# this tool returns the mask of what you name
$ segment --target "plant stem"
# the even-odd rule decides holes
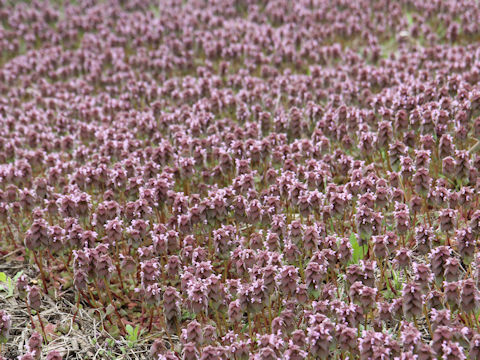
[[[148,332],[150,332],[152,328],[153,319],[154,315],[154,307],[152,307],[150,311],[150,318],[148,328]]]
[[[41,276],[42,282],[44,289],[45,293],[48,294],[48,290],[47,286],[44,272],[42,264],[42,262],[38,260],[37,256],[35,251],[32,251],[34,258],[35,262],[39,268]],[[40,253],[41,255],[41,252]]]
[[[120,287],[122,291],[123,293],[124,291],[124,285],[122,276],[120,266],[119,267],[118,253],[117,256],[117,260],[115,265],[118,275],[120,283]]]
[[[75,321],[77,314],[79,310],[80,298],[80,294],[77,294],[76,309],[76,310],[72,319],[72,326]]]
[[[476,316],[475,312],[473,312],[473,315],[477,329],[478,330],[480,330],[480,326],[477,315]]]
[[[37,310],[37,316],[41,327],[42,333],[44,340],[45,344],[47,344],[47,339],[45,330],[42,320],[40,316],[40,314]]]
[[[418,325],[417,320],[415,314],[413,317],[414,324],[417,329],[418,329]]]
[[[163,312],[162,310],[162,313],[159,317],[162,322],[162,326],[166,333],[172,348],[174,343],[173,342],[170,333],[167,328],[167,325],[165,320],[165,316]],[[178,321],[176,321],[177,331],[177,336],[181,335],[180,334],[180,330],[179,328]]]
[[[32,329],[35,329],[36,327],[34,323],[33,318],[31,313],[31,309],[29,305],[27,300],[25,298],[25,301],[29,315],[32,327]]]
[[[105,279],[104,281],[108,298],[110,302],[110,303],[113,307],[114,311],[117,316],[120,327],[123,332],[126,333],[126,330],[124,325],[121,319],[123,319],[122,318],[118,312],[118,311],[114,302],[113,301],[110,289],[107,281]]]
[[[428,315],[427,309],[425,305],[424,304],[423,309],[424,315],[426,320],[430,336],[433,340],[433,333],[430,321]]]
[[[249,334],[251,340],[253,337],[253,331],[251,317],[250,312],[247,312],[248,320],[248,322]]]

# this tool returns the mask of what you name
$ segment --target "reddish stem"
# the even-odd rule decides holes
[[[150,318],[148,328],[148,332],[150,332],[152,328],[153,319],[154,315],[154,308],[152,307],[150,311]]]
[[[37,315],[41,328],[44,339],[45,344],[47,344],[47,338],[44,326],[40,316],[40,314],[37,310]]]
[[[72,319],[72,325],[75,321],[76,317],[79,310],[80,296],[80,294],[78,294],[77,297],[76,306],[76,310]]]
[[[48,288],[46,282],[45,276],[43,268],[41,261],[39,261],[36,255],[36,253],[35,251],[31,251],[33,252],[35,262],[39,268],[43,285],[45,293],[48,294]]]
[[[31,313],[31,309],[29,305],[27,300],[25,298],[25,301],[29,315],[32,327],[32,329],[35,329],[36,327],[34,323],[33,318]]]
[[[124,334],[126,333],[126,330],[124,325],[121,319],[123,319],[122,318],[118,312],[118,311],[114,302],[113,303],[111,292],[108,284],[106,280],[105,282],[104,280],[105,284],[107,295],[111,305],[113,306],[114,311],[118,318],[118,322],[120,326],[120,327]]]

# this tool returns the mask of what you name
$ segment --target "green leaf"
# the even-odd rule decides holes
[[[408,25],[410,26],[414,23],[412,14],[410,12],[406,12],[405,15],[405,16],[407,20]]]
[[[7,281],[8,292],[8,296],[6,297],[10,297],[13,296],[14,289],[15,287],[14,283],[11,278],[8,278]]]
[[[398,278],[398,273],[397,275],[396,271],[392,271],[393,282],[394,284],[395,289],[400,290],[401,286],[401,285]]]
[[[320,296],[321,295],[320,291],[315,289],[316,290],[312,290],[311,293],[311,294],[314,298],[316,301]]]
[[[111,304],[109,304],[106,309],[106,315],[111,315],[114,311],[115,309],[113,305]]]
[[[182,321],[188,320],[192,320],[196,318],[196,314],[194,313],[190,313],[188,310],[182,309],[182,312],[181,317]]]
[[[7,295],[6,298],[13,296],[15,285],[14,281],[3,272],[0,272],[0,281],[2,284],[0,289],[4,291],[7,291]]]
[[[242,333],[246,333],[248,329],[248,323],[244,324],[243,328],[241,330]]]
[[[140,328],[140,327],[141,326],[137,325],[134,330],[134,337],[136,341],[138,339],[138,335]]]
[[[359,245],[355,234],[353,233],[352,233],[349,238],[352,248],[353,251],[352,256],[352,262],[354,263],[358,263],[364,257],[364,253],[366,253],[367,247],[367,245],[364,245],[363,247]]]
[[[16,272],[18,273],[14,276],[13,281],[14,282],[16,283],[19,278],[23,273],[23,269],[22,271]]]
[[[119,336],[120,332],[120,331],[117,325],[114,325],[110,327],[109,330],[110,335],[115,338],[115,337]]]
[[[132,335],[134,330],[133,331],[133,327],[129,324],[127,324],[125,328],[126,328],[127,333],[130,335]]]

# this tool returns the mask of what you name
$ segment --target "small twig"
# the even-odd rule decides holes
[[[18,248],[13,251],[7,254],[2,256],[3,257],[0,257],[1,260],[3,260],[19,252],[21,252],[22,249],[20,248]]]
[[[476,143],[468,150],[469,154],[472,154],[480,150],[480,140],[476,140]]]

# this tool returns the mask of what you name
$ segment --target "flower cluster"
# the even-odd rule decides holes
[[[19,276],[15,293],[38,324],[22,359],[38,358],[43,337],[47,342],[41,311],[56,294],[74,290],[78,305],[93,308],[112,337],[126,337],[128,325],[158,336],[151,346],[150,356],[155,359],[327,359],[332,358],[459,359],[480,357],[479,313],[480,255],[476,248],[480,235],[480,61],[479,41],[480,6],[473,0],[431,2],[427,6],[422,0],[379,1],[305,0],[252,1],[246,0],[176,1],[132,0],[99,2],[87,0],[71,2],[45,1],[0,1],[0,230],[2,254],[19,254],[38,268],[38,279]],[[7,340],[12,320],[4,311],[0,312],[0,341]],[[62,359],[62,354],[51,350],[47,359]]]

